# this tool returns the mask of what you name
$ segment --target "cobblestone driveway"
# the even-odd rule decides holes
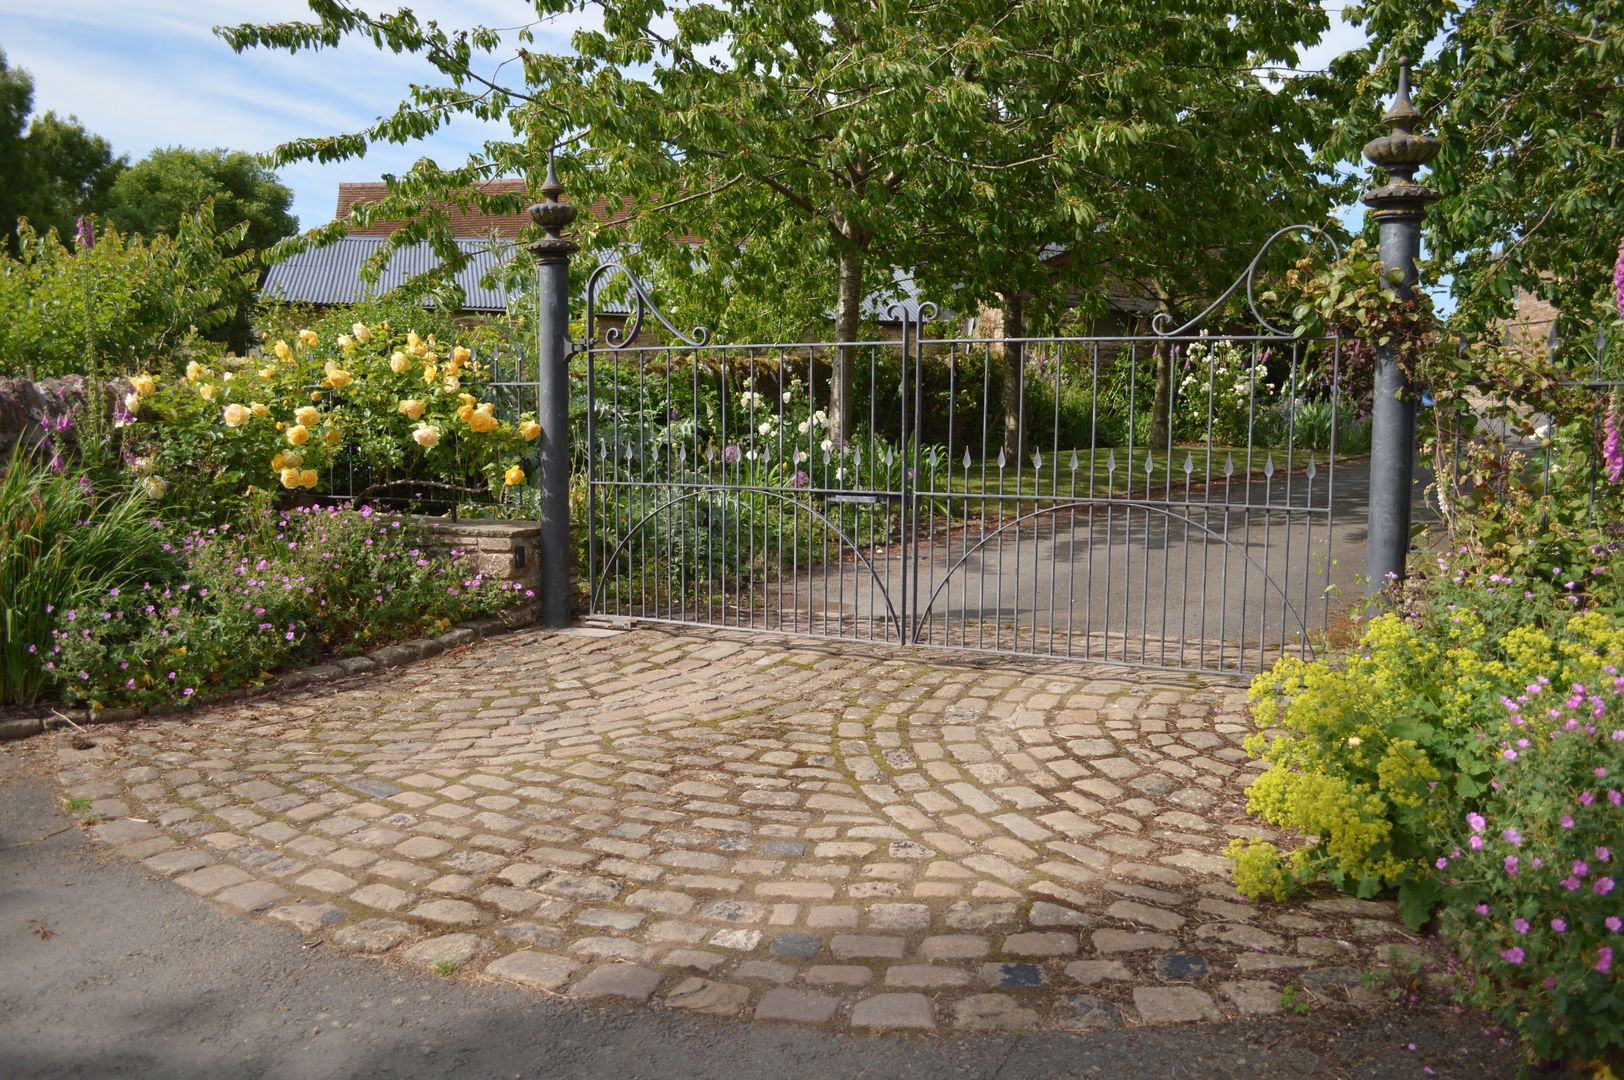
[[[583,997],[619,998],[717,1014],[860,1028],[1077,1028],[1194,1020],[1275,1011],[1286,981],[1319,997],[1357,996],[1358,973],[1405,939],[1389,905],[1340,898],[1287,907],[1240,903],[1219,853],[1232,836],[1255,834],[1243,813],[1243,787],[1254,773],[1239,745],[1246,731],[1243,690],[1076,667],[991,667],[911,653],[812,648],[781,640],[591,630],[519,633],[383,675],[200,711],[185,720],[98,730],[96,751],[62,751],[61,784],[107,820],[92,832],[126,856],[223,906],[283,921],[347,949]]]

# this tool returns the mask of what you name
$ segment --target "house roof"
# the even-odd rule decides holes
[[[293,255],[269,267],[262,291],[267,298],[324,305],[348,304],[391,291],[410,278],[435,268],[440,262],[426,241],[394,251],[376,284],[362,281],[362,264],[387,244],[387,234],[345,237],[328,245]],[[493,249],[486,239],[457,239],[458,247],[473,258],[455,277],[464,292],[466,310],[500,312],[507,306],[507,289],[484,286],[480,281],[488,272],[510,259],[515,248],[508,246]]]
[[[503,239],[518,240],[524,227],[529,224],[528,214],[523,211],[512,214],[487,214],[472,208],[465,209],[454,204],[443,204],[441,208],[448,214],[452,235],[459,237],[483,237],[494,231]],[[381,181],[341,182],[338,191],[335,221],[347,221],[356,206],[382,200],[388,193],[387,184]],[[380,220],[364,227],[351,224],[349,236],[388,237],[403,223],[397,220]],[[507,178],[488,181],[481,186],[486,194],[523,194],[528,190],[524,179]],[[609,199],[601,198],[588,205],[586,212],[601,220],[609,219]]]

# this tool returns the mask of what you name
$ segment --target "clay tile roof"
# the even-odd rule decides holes
[[[529,223],[528,215],[522,212],[510,215],[493,215],[451,206],[449,212],[454,236],[460,238],[484,237],[493,229],[504,239],[515,240],[520,238],[522,228]],[[380,181],[341,182],[339,186],[335,220],[346,220],[356,205],[379,201],[387,195],[387,185]],[[527,187],[523,179],[511,178],[487,181],[483,189],[491,194],[524,193]],[[351,227],[350,236],[387,237],[400,225],[399,221],[378,221],[367,227]],[[608,201],[600,198],[588,208],[588,212],[601,219],[606,218]]]

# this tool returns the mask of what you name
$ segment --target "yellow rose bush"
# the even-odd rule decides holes
[[[539,429],[533,415],[502,416],[493,398],[492,373],[471,348],[382,322],[347,324],[340,333],[323,334],[302,326],[271,337],[263,355],[191,362],[182,376],[166,380],[142,373],[132,378],[127,410],[133,417],[132,440],[154,464],[154,475],[168,481],[171,501],[213,506],[241,498],[253,490],[320,491],[331,468],[342,463],[347,494],[385,495],[429,487],[453,497],[503,496],[515,487],[511,477],[532,475]]]
[[[1442,896],[1444,870],[1459,823],[1488,800],[1498,761],[1517,738],[1538,743],[1549,737],[1539,718],[1513,726],[1505,704],[1529,687],[1593,685],[1624,666],[1624,631],[1602,612],[1580,610],[1580,598],[1553,587],[1494,574],[1480,579],[1441,560],[1437,573],[1401,599],[1402,609],[1371,618],[1354,648],[1309,662],[1289,656],[1255,679],[1249,693],[1258,733],[1248,739],[1248,750],[1269,766],[1247,791],[1250,811],[1306,840],[1287,855],[1271,843],[1234,841],[1230,848],[1238,886],[1246,894],[1280,899],[1320,879],[1365,897],[1396,888],[1402,914],[1412,926],[1427,921]]]

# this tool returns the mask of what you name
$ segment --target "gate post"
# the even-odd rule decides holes
[[[1395,341],[1376,348],[1368,512],[1367,595],[1375,596],[1393,579],[1404,578],[1410,537],[1416,402]],[[1361,198],[1379,225],[1379,254],[1384,274],[1399,268],[1403,276],[1396,290],[1401,301],[1409,299],[1417,281],[1416,261],[1420,253],[1420,229],[1427,205],[1441,197],[1439,192],[1414,180],[1418,168],[1432,159],[1440,149],[1437,140],[1413,131],[1423,116],[1410,102],[1409,59],[1400,57],[1398,90],[1383,119],[1393,132],[1368,143],[1362,150],[1367,159],[1387,172],[1388,183],[1367,190]]]
[[[563,191],[550,156],[547,174],[541,190],[547,201],[530,206],[527,213],[547,234],[530,246],[538,264],[538,420],[540,427],[540,529],[538,558],[541,626],[559,628],[568,624],[570,613],[570,570],[572,558],[569,518],[570,447],[569,442],[569,260],[579,247],[561,234],[579,213],[575,206],[558,201]]]

